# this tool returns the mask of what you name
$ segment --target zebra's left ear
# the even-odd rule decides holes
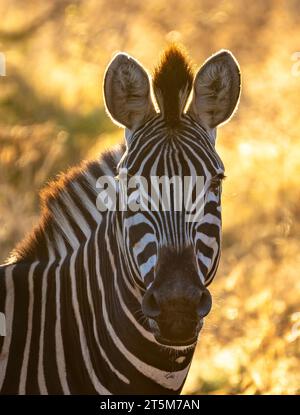
[[[118,123],[119,125],[127,127],[130,131],[134,131],[152,116],[155,112],[154,106],[151,97],[149,76],[143,67],[134,59],[128,55],[123,53],[119,53],[113,59],[108,66],[104,78],[104,99],[107,110],[113,121]]]
[[[193,94],[190,105],[187,112],[205,128],[210,131],[230,118],[237,106],[240,94],[241,84],[241,77],[238,63],[230,51],[222,50],[209,58],[199,70],[195,77],[193,89]]]

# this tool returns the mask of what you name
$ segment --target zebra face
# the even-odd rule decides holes
[[[224,167],[205,131],[186,114],[175,128],[170,129],[159,115],[150,120],[145,127],[137,131],[128,144],[128,148],[119,166],[120,171],[127,171],[127,179],[140,177],[144,178],[147,185],[144,189],[128,188],[128,199],[140,204],[140,209],[128,209],[121,213],[122,240],[129,266],[137,284],[141,285],[145,291],[142,303],[142,312],[148,317],[150,327],[158,341],[163,344],[178,345],[193,344],[211,307],[211,296],[206,287],[212,280],[216,272],[220,256],[221,220],[221,181],[224,176]],[[203,195],[194,218],[190,221],[184,202],[179,210],[174,209],[178,195],[171,183],[171,187],[156,186],[152,186],[152,177],[164,177],[171,181],[175,177],[179,179],[179,183],[184,184],[184,178],[197,177],[203,179],[203,185],[200,189]],[[166,190],[169,190],[170,202],[169,207],[160,202],[153,211],[149,205],[140,203],[145,191],[145,201],[152,200],[158,192],[157,199],[162,203]],[[181,189],[182,196],[196,191],[188,189]]]
[[[118,54],[109,65],[105,76],[104,93],[107,109],[114,120],[126,127],[125,133],[127,149],[119,165],[119,173],[126,173],[126,200],[131,203],[119,213],[119,238],[131,277],[144,294],[141,304],[142,311],[148,319],[150,329],[159,343],[170,345],[190,345],[195,343],[205,317],[211,309],[211,296],[206,286],[212,281],[218,266],[220,255],[221,225],[221,182],[224,177],[224,166],[215,149],[216,126],[228,119],[236,107],[240,92],[240,76],[237,63],[230,52],[222,51],[210,58],[194,76],[187,60],[177,48],[171,47],[154,73],[152,85],[159,110],[157,114],[151,95],[151,85],[147,73],[137,61],[124,54]],[[169,184],[166,208],[163,191],[165,182]],[[187,207],[186,202],[191,199],[196,203]],[[139,186],[128,185],[130,179]],[[177,189],[177,183],[182,183],[178,194]],[[119,177],[121,181],[120,192],[123,185],[123,178]],[[197,187],[198,177],[202,187]]]

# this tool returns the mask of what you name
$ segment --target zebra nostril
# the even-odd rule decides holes
[[[206,288],[202,293],[197,308],[197,313],[200,318],[207,316],[211,309],[212,305],[212,298],[210,293]]]
[[[152,291],[147,291],[144,296],[142,302],[142,310],[145,316],[154,319],[160,316],[160,308],[158,303],[155,297],[155,293]]]

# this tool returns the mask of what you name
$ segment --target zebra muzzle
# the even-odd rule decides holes
[[[189,287],[185,290],[181,289],[181,294],[177,295],[170,289],[165,291],[161,288],[156,288],[153,286],[147,290],[143,298],[142,305],[142,310],[145,316],[148,318],[150,327],[157,341],[163,344],[172,345],[188,345],[196,342],[199,333],[203,325],[203,319],[210,311],[212,304],[212,300],[209,291],[205,288],[194,287]]]

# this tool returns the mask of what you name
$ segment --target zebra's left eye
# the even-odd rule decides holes
[[[212,178],[210,183],[209,190],[213,192],[216,196],[217,195],[220,189],[222,182],[222,180],[226,177],[222,174],[220,174]]]
[[[220,189],[221,181],[222,180],[215,180],[213,178],[210,184],[209,190],[213,192],[216,196],[217,195]]]

